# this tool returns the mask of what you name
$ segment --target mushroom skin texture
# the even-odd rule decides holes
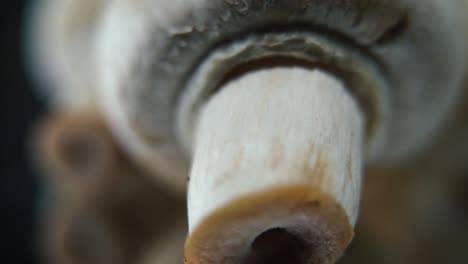
[[[225,87],[242,80],[256,61],[270,61],[270,65],[261,64],[253,67],[252,72],[275,66],[301,67],[311,65],[329,71],[341,81],[347,92],[347,98],[355,102],[358,107],[347,113],[363,124],[351,129],[325,110],[318,119],[334,121],[363,142],[349,139],[336,147],[356,144],[355,149],[362,149],[362,153],[352,156],[358,166],[396,162],[413,157],[433,140],[456,104],[466,68],[466,1],[459,0],[448,3],[434,0],[421,2],[407,0],[391,1],[334,0],[224,1],[197,0],[183,1],[144,0],[60,1],[49,0],[36,18],[33,32],[40,44],[34,54],[49,54],[47,60],[36,55],[38,79],[44,79],[53,102],[61,108],[81,112],[91,111],[104,117],[113,134],[128,156],[160,183],[180,194],[184,194],[191,161],[208,160],[209,154],[197,155],[206,145],[197,133],[210,125],[200,123],[205,117],[204,109],[217,100]],[[343,215],[350,227],[356,222],[359,188],[351,195],[337,193],[313,182],[317,195],[327,201],[328,208],[339,208],[332,215]],[[237,199],[244,199],[250,186],[240,184],[231,186],[236,194],[211,207],[204,208],[192,226],[202,223],[214,212]],[[318,259],[318,263],[332,263],[338,258],[351,238],[351,233],[343,231],[344,242],[327,255]],[[341,182],[344,177],[342,168],[347,159],[333,160],[331,183]],[[202,184],[213,175],[196,174],[196,162],[191,173]],[[276,182],[284,187],[294,180],[292,174],[283,173],[286,180]],[[193,239],[189,238],[186,249],[187,255],[196,255],[190,246]],[[357,171],[354,183],[360,184],[361,174]],[[68,12],[87,16],[63,16]],[[187,263],[197,263],[199,257],[193,257]],[[344,231],[349,226],[340,224]],[[281,58],[280,62],[271,58]]]

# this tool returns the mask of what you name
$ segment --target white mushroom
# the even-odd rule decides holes
[[[76,77],[57,84],[66,86],[68,81],[75,91],[92,86],[92,104],[105,118],[128,155],[167,186],[180,193],[185,192],[185,181],[190,165],[189,208],[189,237],[186,244],[186,263],[248,263],[278,245],[260,242],[271,236],[300,244],[292,257],[304,263],[334,263],[351,240],[358,212],[362,166],[372,162],[387,162],[408,158],[431,140],[452,108],[463,78],[466,58],[465,2],[460,0],[447,4],[436,0],[421,2],[412,1],[312,0],[224,0],[172,0],[108,0],[93,19],[84,41],[88,58],[78,65]],[[53,62],[59,60],[74,65],[69,55],[76,50],[67,50],[49,65],[62,76],[74,76],[74,70],[57,68]],[[91,69],[93,79],[81,73]],[[427,24],[427,16],[438,22]],[[55,44],[68,37],[50,40]],[[80,83],[81,79],[93,81]]]

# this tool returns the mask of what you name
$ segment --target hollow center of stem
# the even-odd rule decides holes
[[[249,251],[240,264],[282,264],[286,263],[303,264],[312,264],[311,259],[315,249],[309,246],[302,238],[289,232],[284,228],[271,228],[257,236],[252,243]]]

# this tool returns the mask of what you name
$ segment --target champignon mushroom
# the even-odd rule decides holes
[[[171,263],[182,262],[183,246],[186,231],[182,202],[177,203],[167,197],[159,189],[151,186],[139,189],[140,194],[126,195],[120,195],[119,199],[115,199],[114,193],[108,192],[100,195],[99,199],[87,197],[81,201],[77,200],[72,200],[56,202],[49,206],[50,210],[44,218],[42,229],[42,240],[47,243],[41,244],[46,254],[47,263],[54,264],[76,264],[119,263],[124,264],[137,263],[141,261],[164,259],[172,259]],[[117,186],[117,191],[124,192],[126,186]],[[172,240],[174,244],[167,244]]]
[[[414,155],[435,136],[454,105],[460,90],[466,63],[466,1],[418,1],[306,0],[218,0],[163,1],[153,0],[108,0],[93,17],[94,23],[78,23],[92,30],[84,37],[72,34],[87,45],[77,47],[89,55],[82,65],[74,65],[72,60],[59,53],[56,59],[77,67],[76,72],[92,69],[92,83],[81,83],[80,78],[67,81],[77,92],[84,85],[92,90],[92,107],[105,117],[114,134],[129,156],[174,191],[182,193],[189,173],[189,236],[185,247],[186,263],[248,263],[278,246],[274,240],[296,243],[301,250],[293,252],[298,263],[334,263],[351,240],[359,206],[362,165],[402,160]],[[75,68],[55,69],[53,63],[48,63],[61,76],[74,76]],[[70,37],[60,36],[49,40],[55,44]],[[56,86],[68,84],[56,80]],[[57,89],[52,93],[64,93]]]
[[[172,246],[172,252],[166,249],[166,239],[181,239],[186,229],[182,223],[186,217],[185,204],[180,198],[157,185],[121,153],[103,120],[88,113],[61,113],[50,116],[41,123],[37,139],[36,155],[42,166],[48,185],[47,206],[49,210],[43,213],[43,238],[47,243],[43,244],[49,263],[72,264],[111,263],[135,263],[138,259],[157,254],[169,258],[182,260],[182,243]],[[151,246],[152,254],[146,252]]]

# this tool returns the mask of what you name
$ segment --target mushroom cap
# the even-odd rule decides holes
[[[32,3],[27,23],[27,32],[25,42],[28,66],[42,93],[54,107],[76,111],[93,110],[97,108],[97,95],[98,89],[95,85],[97,80],[96,72],[94,43],[95,31],[100,18],[109,0],[43,0]]]
[[[364,101],[375,108],[376,115],[367,119],[373,133],[369,139],[368,161],[383,161],[404,159],[428,143],[435,134],[450,111],[460,89],[466,62],[466,2],[461,0],[446,2],[434,0],[422,1],[399,0],[395,1],[283,0],[276,1],[248,0],[231,1],[193,0],[185,1],[143,0],[103,1],[91,8],[92,20],[75,20],[70,28],[71,36],[51,37],[38,35],[43,47],[56,47],[61,43],[73,43],[46,57],[39,57],[39,75],[46,73],[46,79],[52,79],[50,94],[64,105],[76,105],[80,108],[94,107],[105,113],[113,130],[132,157],[148,170],[159,173],[163,182],[179,190],[184,190],[190,155],[179,142],[176,115],[183,95],[190,91],[191,83],[200,65],[213,65],[213,58],[235,44],[242,43],[249,48],[255,39],[276,40],[299,33],[303,41],[321,39],[322,48],[330,48],[317,58],[326,62],[327,66],[355,73],[358,67],[358,78],[373,70],[371,77],[380,87],[370,87],[363,93],[368,95]],[[266,56],[291,55],[296,58],[320,48],[292,42],[276,47],[272,41],[266,52],[252,53],[251,60]],[[234,68],[245,62],[245,53],[231,54],[230,63],[215,75],[205,75],[207,84],[214,84]],[[74,1],[67,1],[69,9],[76,13],[87,11]],[[70,41],[84,32],[83,45]],[[213,87],[205,87],[201,95],[208,98]],[[75,104],[63,98],[73,98],[86,104]],[[43,27],[41,32],[50,32],[51,23]],[[332,60],[341,55],[338,66]],[[64,80],[60,81],[62,76],[73,76]]]
[[[104,108],[116,130],[128,144],[129,148],[146,167],[180,179],[175,185],[183,186],[187,172],[187,162],[189,154],[184,152],[177,137],[175,114],[182,98],[189,91],[196,71],[219,54],[237,43],[246,43],[243,52],[257,42],[248,39],[265,39],[272,44],[261,52],[254,48],[250,60],[260,57],[290,54],[299,58],[308,48],[319,52],[318,47],[311,47],[304,44],[311,34],[336,45],[318,59],[343,55],[341,68],[348,66],[349,72],[365,58],[371,62],[367,69],[376,70],[376,78],[387,87],[369,87],[369,91],[376,89],[377,98],[371,98],[386,107],[370,126],[382,127],[375,136],[378,147],[369,153],[368,161],[381,161],[402,159],[415,152],[430,141],[451,109],[460,88],[466,59],[464,18],[466,8],[463,1],[454,1],[449,4],[438,1],[413,2],[407,1],[376,1],[366,5],[363,1],[254,1],[194,1],[176,1],[139,1],[138,4],[125,2],[114,5],[106,18],[100,35],[99,56],[101,83]],[[234,67],[245,62],[245,52],[229,55],[230,65],[219,71],[217,75],[203,75],[206,84],[215,83]],[[275,46],[274,42],[298,32],[305,32],[303,42],[293,42]],[[210,87],[204,89],[205,97],[210,95]],[[336,67],[332,58],[327,67]],[[429,17],[438,23],[428,23]]]

